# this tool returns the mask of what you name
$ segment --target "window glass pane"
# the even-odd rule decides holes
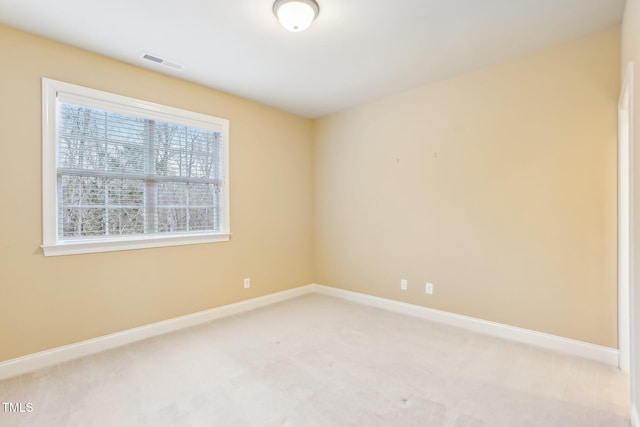
[[[213,209],[209,208],[195,208],[189,209],[190,230],[194,231],[197,230],[206,230],[210,229],[214,227],[213,214]]]
[[[117,205],[125,207],[142,207],[144,204],[144,200],[145,184],[144,180],[118,179],[108,179],[108,205],[112,206]]]
[[[157,204],[159,208],[184,207],[188,204],[188,184],[185,182],[178,182],[164,181],[157,184]]]
[[[109,235],[121,235],[140,234],[144,233],[144,208],[120,208],[116,209],[112,208],[109,211]]]
[[[119,114],[71,104],[62,104],[60,126],[58,137],[58,165],[60,177],[59,191],[63,215],[62,237],[73,237],[218,230],[220,225],[217,205],[221,200],[218,195],[222,177],[222,134],[218,132]]]
[[[221,133],[158,121],[155,125],[156,146],[155,156],[156,162],[156,174],[163,176],[174,176],[205,179],[221,179],[221,169],[220,160],[222,137]]]
[[[79,224],[76,225],[77,229],[75,236],[98,236],[105,235],[105,208],[82,208],[78,209],[79,215]]]
[[[187,209],[178,207],[164,208],[160,207],[157,209],[158,225],[158,231],[161,233],[182,232],[187,231]]]
[[[58,131],[58,167],[66,169],[89,170],[128,173],[144,173],[144,157],[146,141],[146,135],[149,131],[148,120],[69,104],[62,104],[60,114],[60,125]]]
[[[66,207],[85,207],[88,205],[105,205],[105,178],[95,177],[71,176],[62,175],[61,180],[62,204]]]
[[[62,237],[97,236],[110,234],[121,234],[144,233],[144,198],[145,184],[143,180],[134,180],[87,176],[62,176],[60,182],[62,197]],[[99,208],[86,210],[91,207]],[[117,211],[112,209],[118,207]]]
[[[79,208],[70,208],[66,207],[68,208],[61,209],[61,222],[59,225],[59,234],[65,237],[80,236],[80,212]]]

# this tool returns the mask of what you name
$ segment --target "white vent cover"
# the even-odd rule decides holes
[[[144,52],[139,55],[141,59],[157,63],[158,64],[172,68],[176,70],[183,70],[184,66],[175,62]]]

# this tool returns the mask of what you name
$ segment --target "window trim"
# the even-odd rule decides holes
[[[42,246],[45,256],[53,256],[114,251],[208,243],[226,241],[230,238],[229,158],[229,121],[225,119],[110,93],[42,77],[42,186],[43,208],[43,242]],[[117,106],[117,111],[127,114],[134,114],[141,117],[171,121],[193,126],[219,127],[223,134],[223,215],[221,232],[200,232],[142,235],[76,240],[59,240],[57,218],[58,207],[57,188],[57,146],[56,137],[57,115],[57,98],[59,93],[65,98],[82,97],[83,105],[112,110]]]

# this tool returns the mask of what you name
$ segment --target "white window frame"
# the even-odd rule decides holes
[[[229,160],[229,120],[114,94],[42,77],[42,160],[43,176],[43,242],[42,246],[45,256],[52,256],[91,253],[218,242],[230,240]],[[196,232],[144,235],[129,235],[116,238],[96,238],[77,240],[63,240],[58,235],[57,159],[57,145],[56,138],[58,110],[58,93],[68,99],[75,97],[82,100],[82,105],[99,108],[156,120],[160,120],[222,132],[223,144],[223,211],[221,232]]]

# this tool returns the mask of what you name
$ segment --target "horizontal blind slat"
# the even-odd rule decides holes
[[[106,171],[94,170],[70,169],[60,168],[56,171],[59,177],[66,176],[83,176],[109,178],[118,179],[141,180],[161,182],[177,182],[201,184],[222,185],[224,180],[220,179],[212,179],[192,177],[157,175],[122,173]]]

